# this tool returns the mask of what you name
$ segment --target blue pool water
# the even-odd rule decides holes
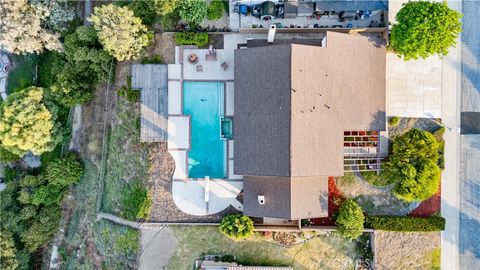
[[[183,114],[191,116],[191,143],[188,155],[189,178],[203,178],[208,175],[211,178],[226,178],[226,141],[220,138],[221,126],[219,117],[223,115],[224,109],[224,84],[219,82],[184,82],[183,89]]]

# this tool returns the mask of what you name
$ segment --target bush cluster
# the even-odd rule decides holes
[[[253,222],[249,217],[239,214],[234,215],[230,215],[223,218],[219,226],[220,231],[226,236],[235,240],[239,240],[244,239],[250,237],[253,232],[254,227]]]
[[[429,132],[416,129],[412,129],[407,132],[395,138],[393,142],[391,154],[388,159],[384,164],[383,169],[382,176],[386,178],[392,183],[397,183],[394,189],[394,194],[399,198],[409,202],[426,200],[435,194],[439,189],[441,171],[437,164],[439,159],[439,144],[436,138]]]
[[[148,194],[147,190],[138,182],[134,182],[129,189],[125,191],[123,202],[124,210],[122,213],[123,217],[129,220],[148,219],[150,210],[151,203],[151,199]]]
[[[440,231],[444,231],[446,222],[444,218],[439,216],[433,216],[426,218],[415,217],[405,216],[366,216],[365,227],[372,228],[378,230],[390,231],[407,232],[419,232]]]
[[[338,231],[343,237],[351,239],[355,239],[359,237],[362,233],[364,229],[364,221],[365,219],[362,208],[354,201],[350,199],[346,199],[341,205],[335,222],[338,226]]]
[[[175,35],[175,40],[178,45],[196,45],[197,47],[201,47],[206,45],[209,41],[208,35],[207,33],[189,32],[177,32]]]
[[[218,20],[223,17],[224,13],[224,5],[222,1],[216,0],[212,0],[208,6],[207,11],[207,18],[210,20]]]

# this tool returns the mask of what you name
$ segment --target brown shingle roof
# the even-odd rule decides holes
[[[328,216],[328,177],[273,177],[251,176],[244,177],[244,186],[243,209],[244,213],[249,216],[279,218],[294,220],[304,218],[323,217]],[[258,201],[258,196],[265,196],[265,204],[261,205]]]
[[[245,175],[297,177],[310,176],[343,176],[343,130],[385,130],[385,47],[364,36],[327,32],[327,47],[292,44],[235,50],[235,173]]]

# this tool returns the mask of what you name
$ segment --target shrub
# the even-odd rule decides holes
[[[125,85],[121,88],[118,91],[119,96],[126,98],[129,102],[131,102],[135,103],[139,101],[141,93],[140,90],[133,90],[131,87],[131,77],[128,77],[127,80],[126,85]]]
[[[219,226],[220,231],[225,235],[230,238],[235,240],[239,240],[247,238],[251,236],[254,228],[253,221],[249,217],[239,214],[234,215],[230,215],[223,218]]]
[[[393,25],[391,33],[389,47],[395,51],[399,56],[403,56],[405,60],[422,58],[426,58],[432,55],[437,54],[441,56],[447,55],[449,47],[456,45],[456,39],[461,30],[461,14],[458,12],[449,8],[446,1],[441,2],[423,1],[408,1],[401,9],[396,16],[397,23]]]
[[[399,117],[395,116],[391,117],[390,117],[389,121],[389,125],[392,126],[397,126],[400,120]]]
[[[175,35],[175,40],[178,45],[196,45],[197,47],[201,47],[206,45],[209,41],[208,35],[207,33],[191,32],[177,32]]]
[[[350,199],[346,199],[348,200],[343,201],[339,209],[339,212],[335,222],[338,226],[338,232],[344,237],[351,239],[355,239],[359,237],[362,233],[364,228],[363,226],[365,219],[362,209],[356,202]]]
[[[202,22],[206,16],[207,14],[207,5],[205,1],[206,0],[180,0],[178,7],[179,14],[182,19],[190,23],[198,24]]]
[[[210,20],[217,20],[223,17],[224,13],[224,4],[220,1],[216,0],[212,0],[208,6],[207,11],[207,18]]]
[[[164,62],[161,56],[159,55],[155,55],[152,57],[146,57],[141,60],[141,63],[144,64],[163,64]]]
[[[123,198],[123,204],[124,210],[122,213],[125,218],[130,220],[145,219],[149,218],[149,213],[151,204],[151,200],[146,189],[138,182],[134,182],[129,189],[125,191]]]
[[[62,158],[59,158],[47,164],[47,165],[43,174],[47,181],[52,185],[60,187],[67,187],[73,184],[78,182],[81,178],[84,172],[83,164],[79,160],[74,154],[69,154]]]
[[[437,164],[439,157],[439,144],[433,135],[429,132],[413,129],[393,139],[392,151],[388,159],[384,164],[383,168],[382,177],[386,177],[390,183],[397,183],[394,189],[394,194],[398,197],[408,202],[415,201],[421,201],[429,198],[437,192],[440,180],[440,170]]]
[[[372,228],[378,230],[390,231],[407,232],[417,232],[440,231],[444,231],[446,222],[444,218],[439,216],[432,216],[427,218],[413,217],[407,216],[403,217],[397,216],[366,216],[365,227]]]

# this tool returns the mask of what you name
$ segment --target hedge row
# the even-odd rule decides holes
[[[424,218],[405,216],[406,217],[383,216],[367,216],[365,222],[365,227],[372,228],[377,230],[392,231],[406,232],[435,231],[443,231],[445,228],[445,220],[443,217],[435,216]]]
[[[199,47],[201,47],[207,44],[208,44],[209,40],[208,38],[208,34],[203,32],[200,33],[196,32],[177,32],[175,35],[175,40],[178,45],[195,45]]]

